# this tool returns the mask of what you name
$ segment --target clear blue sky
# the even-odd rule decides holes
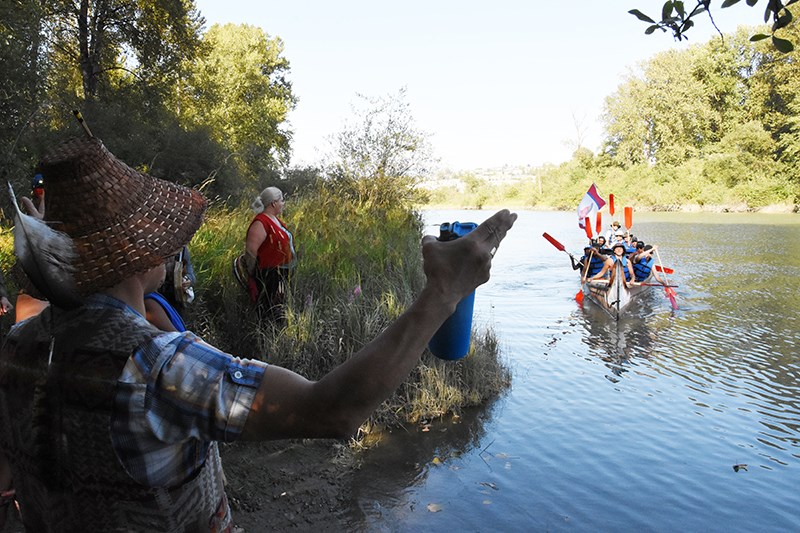
[[[686,47],[665,33],[644,36],[645,25],[626,12],[635,7],[655,17],[664,0],[587,0],[567,1],[497,0],[492,2],[465,0],[408,0],[401,2],[354,0],[197,0],[196,4],[209,25],[228,22],[253,24],[284,41],[284,55],[291,63],[290,79],[300,102],[289,118],[294,132],[293,163],[314,162],[326,148],[326,137],[340,130],[359,94],[382,97],[404,87],[418,128],[433,134],[431,141],[443,167],[461,169],[561,162],[569,158],[576,135],[576,121],[583,124],[588,149],[598,149],[602,131],[599,119],[605,97],[614,92],[627,70],[661,50]],[[733,33],[738,24],[756,24],[764,8],[749,8],[743,3],[724,10],[718,8],[714,18],[723,33]],[[702,42],[716,33],[706,17],[690,33],[690,44]]]

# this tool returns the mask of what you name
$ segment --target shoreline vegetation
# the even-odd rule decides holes
[[[198,281],[197,297],[187,318],[192,330],[211,343],[237,356],[258,358],[291,369],[311,379],[318,379],[357,352],[409,306],[424,284],[420,244],[423,228],[418,212],[405,205],[360,201],[357,194],[336,182],[319,182],[293,195],[284,218],[294,235],[299,261],[289,283],[285,324],[258,322],[244,292],[232,277],[231,264],[242,248],[245,231],[253,215],[244,205],[234,210],[222,204],[211,206],[204,224],[189,244]],[[409,378],[360,429],[350,444],[351,448],[369,447],[379,441],[382,429],[426,424],[447,415],[458,415],[463,408],[485,404],[511,385],[511,372],[500,351],[499,342],[490,325],[474,331],[469,355],[458,362],[442,361],[426,352]]]
[[[659,205],[645,206],[633,205],[638,212],[668,212],[691,213],[751,213],[774,214],[800,214],[800,205],[792,204],[774,204],[758,207],[750,207],[745,204],[711,205],[686,204],[682,205]],[[507,208],[521,209],[532,211],[573,211],[569,208],[549,206],[531,206],[513,202],[484,203],[481,207],[456,204],[421,204],[415,207],[424,210],[487,210]]]

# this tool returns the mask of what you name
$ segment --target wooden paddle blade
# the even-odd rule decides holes
[[[565,251],[565,247],[558,241],[547,233],[545,231],[542,236],[547,240],[555,247],[560,251]]]
[[[583,291],[581,290],[580,290],[576,293],[575,298],[576,302],[580,305],[584,304],[583,303],[584,297]]]
[[[614,195],[610,193],[609,198],[609,212],[611,216],[613,216],[615,212],[614,201]]]
[[[602,214],[599,210],[596,215],[596,222],[595,231],[599,237],[601,233],[602,229]]]
[[[660,265],[656,265],[655,267],[656,271],[668,274],[674,274],[674,269],[668,267],[664,267]]]
[[[624,207],[624,211],[625,225],[628,230],[632,227],[633,208],[629,206],[625,206],[627,207]]]
[[[592,229],[589,217],[585,217],[584,223],[585,225],[585,230],[587,237],[591,240],[593,237]]]

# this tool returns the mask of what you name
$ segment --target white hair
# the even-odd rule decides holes
[[[276,187],[267,187],[255,198],[250,207],[257,214],[262,212],[266,206],[283,196],[281,190]]]

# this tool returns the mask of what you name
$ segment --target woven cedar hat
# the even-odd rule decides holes
[[[115,285],[131,275],[152,269],[186,245],[201,224],[208,203],[199,192],[134,170],[111,154],[99,139],[83,137],[69,140],[49,152],[41,161],[40,168],[45,180],[47,191],[46,221],[55,229],[71,236],[78,255],[73,262],[75,284],[80,294],[84,296]]]

